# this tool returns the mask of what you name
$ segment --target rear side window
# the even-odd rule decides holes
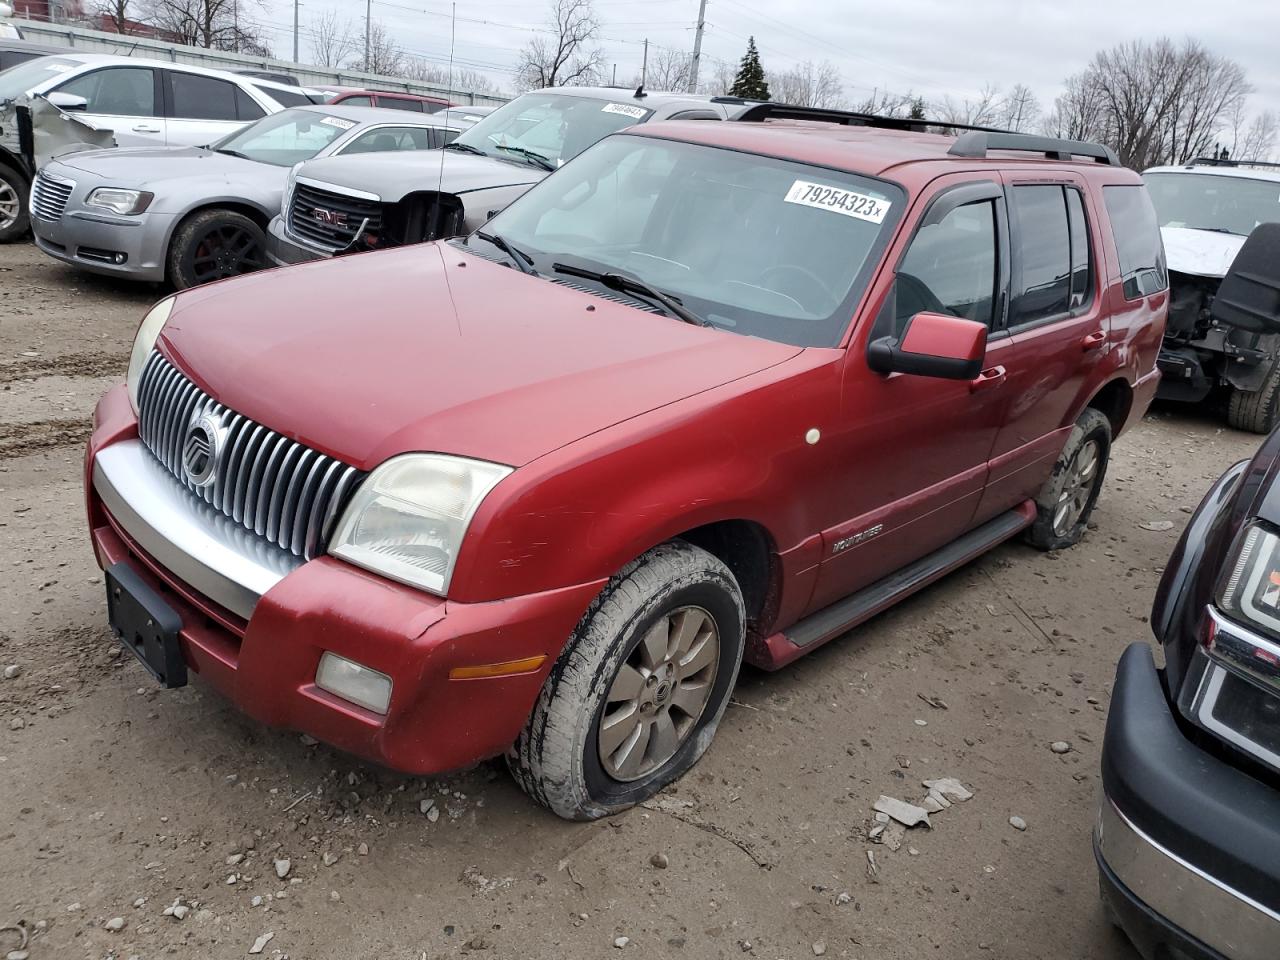
[[[1092,284],[1092,260],[1087,218],[1084,209],[1082,196],[1078,189],[1065,188],[1067,203],[1070,237],[1071,259],[1070,308],[1074,311],[1086,305],[1091,298]]]
[[[303,106],[311,105],[315,100],[300,92],[286,91],[275,88],[270,88],[263,91],[270,97],[284,107]]]
[[[976,321],[991,327],[993,322],[997,268],[996,218],[993,201],[958,206],[937,223],[924,226],[915,236],[898,269],[894,297],[894,336],[900,336],[909,318],[922,311],[936,312]]]
[[[434,130],[435,144],[436,147],[442,147],[447,144],[452,142],[460,135],[461,131],[453,129],[446,128]]]
[[[236,99],[237,89],[233,83],[215,78],[177,72],[171,72],[172,98],[170,117],[184,119],[234,121],[238,119]]]
[[[357,95],[359,96],[345,97],[333,102],[351,106],[373,106],[372,97],[365,95]]]
[[[379,96],[377,102],[378,107],[422,113],[422,104],[420,101]]]
[[[1011,222],[1013,229],[1015,284],[1010,317],[1011,327],[1067,313],[1070,296],[1071,268],[1071,246],[1067,207],[1062,185],[1036,185],[1032,186],[1014,186],[1009,192]]]
[[[1163,247],[1154,208],[1143,185],[1114,185],[1103,187],[1103,196],[1118,254],[1126,299],[1137,299],[1165,289],[1168,284]]]
[[[87,100],[86,112],[90,114],[141,117],[158,117],[153,70],[148,68],[130,67],[112,67],[83,74],[57,88],[59,92],[83,97]]]

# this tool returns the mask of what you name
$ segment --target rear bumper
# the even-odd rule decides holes
[[[1280,940],[1280,793],[1215,757],[1185,738],[1173,717],[1147,644],[1134,644],[1123,655],[1118,669],[1103,751],[1103,798],[1094,840],[1104,901],[1146,958],[1229,958],[1233,960],[1274,960]]]
[[[52,221],[32,215],[31,225],[37,248],[51,257],[90,272],[139,280],[159,282],[164,280],[167,239],[175,221],[175,215],[147,213],[139,217],[119,218],[73,209],[70,204],[60,219]],[[123,262],[116,262],[116,258],[123,256]]]
[[[134,440],[137,428],[123,388],[114,389],[101,400],[87,454],[85,478],[89,525],[99,565],[127,564],[179,614],[181,651],[189,669],[260,722],[301,731],[368,760],[409,773],[426,774],[455,769],[504,752],[519,733],[565,641],[602,584],[593,583],[486,603],[465,604],[448,601],[382,578],[329,557],[274,567],[216,528],[190,496],[185,518],[166,515],[183,510],[182,487],[173,480],[166,491],[161,477],[123,471],[118,462],[130,450],[149,456]],[[320,658],[329,651],[390,676],[394,685],[386,715],[374,713],[319,688],[315,681]],[[454,668],[504,663],[546,657],[525,672],[474,679],[455,679]]]
[[[267,256],[274,266],[284,266],[330,258],[334,256],[331,251],[298,242],[287,233],[282,216],[275,216],[269,224],[267,240]]]

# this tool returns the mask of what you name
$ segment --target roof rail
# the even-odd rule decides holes
[[[712,98],[712,103],[755,104],[735,118],[735,122],[757,122],[772,119],[819,121],[855,126],[865,126],[911,132],[926,132],[931,129],[966,131],[981,131],[991,133],[1008,133],[1003,129],[916,118],[901,118],[827,108],[798,106],[774,102],[760,102],[737,97],[723,96]]]
[[[1202,157],[1197,157],[1187,162],[1185,166],[1189,168],[1198,165],[1209,166],[1246,167],[1280,169],[1280,163],[1267,161],[1249,160],[1223,159]]]
[[[960,136],[948,152],[952,156],[983,159],[989,150],[1023,151],[1044,154],[1046,158],[1059,161],[1070,161],[1076,156],[1087,157],[1105,165],[1120,166],[1120,160],[1110,147],[1101,144],[1009,132],[993,133],[973,132]]]

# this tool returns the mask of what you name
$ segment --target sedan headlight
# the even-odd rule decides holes
[[[91,192],[85,201],[86,205],[105,209],[120,215],[137,215],[143,213],[154,199],[154,194],[149,192],[115,188],[97,188]]]
[[[1246,528],[1239,540],[1239,552],[1220,590],[1218,600],[1220,608],[1237,619],[1260,628],[1273,636],[1280,636],[1280,537],[1261,525],[1253,524]]]
[[[156,303],[144,317],[137,331],[130,356],[126,380],[129,397],[134,411],[138,413],[138,385],[143,370],[158,337],[170,315],[174,301],[173,296]]]
[[[513,470],[508,466],[438,454],[407,454],[391,459],[376,469],[358,489],[340,519],[329,548],[331,554],[392,579],[445,597],[448,590],[457,556],[471,519],[487,494]]]

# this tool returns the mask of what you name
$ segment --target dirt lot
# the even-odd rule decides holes
[[[0,681],[0,920],[31,929],[30,958],[244,957],[259,936],[273,934],[262,957],[415,959],[462,955],[536,958],[663,957],[1042,958],[1109,960],[1134,956],[1100,915],[1089,835],[1098,787],[1098,757],[1114,663],[1126,643],[1147,639],[1147,612],[1161,566],[1200,494],[1228,463],[1252,453],[1258,440],[1182,411],[1159,410],[1119,443],[1091,534],[1081,546],[1053,556],[1008,544],[893,611],[777,675],[746,671],[713,749],[692,775],[648,807],[590,826],[566,824],[528,803],[496,762],[441,780],[400,777],[243,718],[198,682],[176,692],[161,692],[107,634],[100,576],[83,531],[79,447],[95,397],[124,370],[134,326],[157,292],[77,275],[23,245],[0,249],[0,555],[9,588],[0,596],[0,663],[20,666],[18,677]],[[870,843],[871,805],[881,793],[918,801],[923,779],[959,777],[975,795],[890,843]],[[13,930],[0,932],[0,952],[19,946]],[[1048,749],[1058,739],[1073,745],[1062,757]],[[1168,531],[1144,529],[1148,521],[1172,521]],[[273,861],[291,861],[282,880]]]

